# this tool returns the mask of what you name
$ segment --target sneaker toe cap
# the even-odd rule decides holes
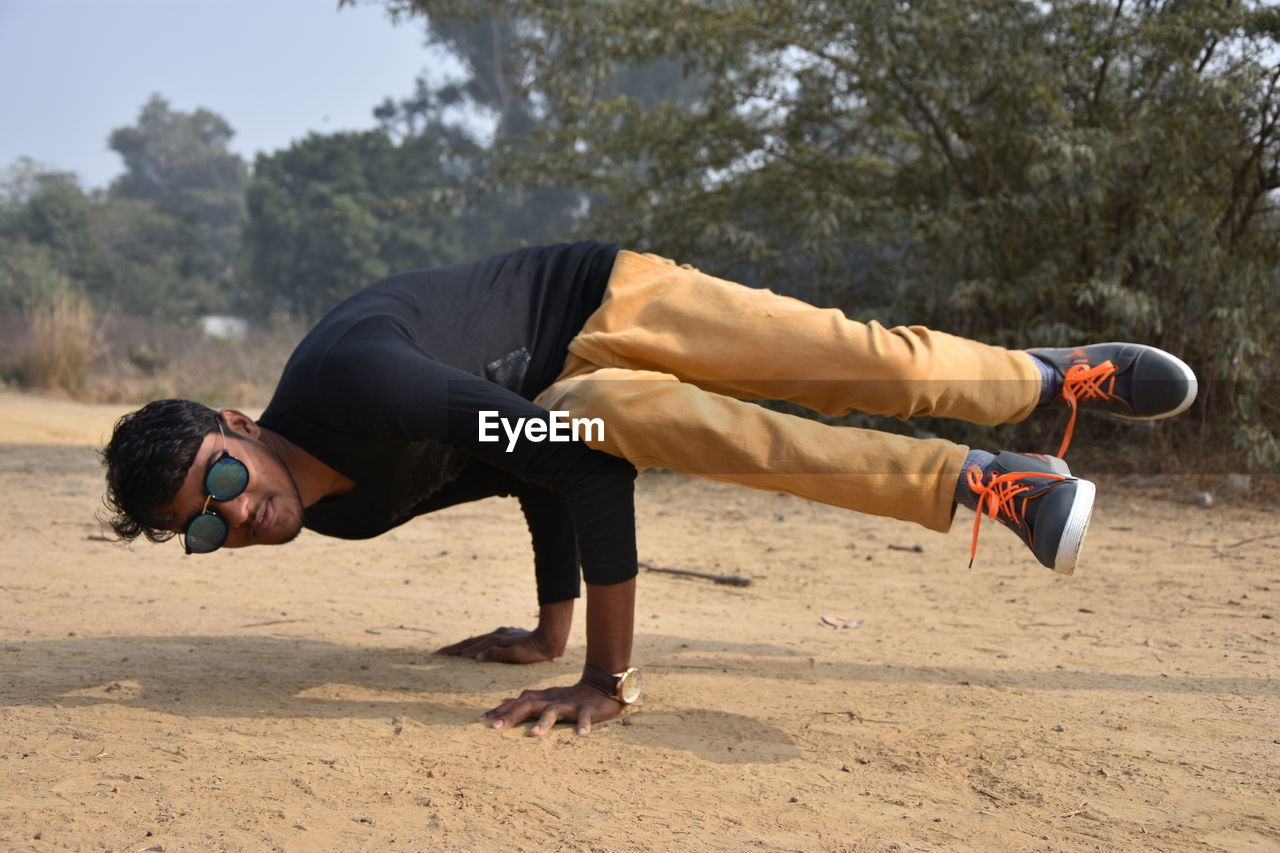
[[[1129,386],[1127,397],[1131,403],[1133,417],[1148,418],[1170,417],[1186,410],[1196,398],[1198,384],[1194,372],[1181,360],[1158,349],[1143,347],[1135,356],[1127,377]]]
[[[1037,509],[1032,546],[1033,553],[1043,565],[1060,573],[1071,574],[1074,570],[1079,551],[1091,516],[1095,491],[1092,482],[1081,480],[1071,480],[1051,489],[1040,498],[1041,505]]]

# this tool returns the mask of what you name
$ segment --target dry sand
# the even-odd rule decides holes
[[[474,715],[526,687],[572,682],[582,659],[581,612],[569,652],[557,662],[517,668],[429,656],[430,648],[500,624],[530,624],[534,609],[528,540],[515,502],[492,500],[451,509],[364,544],[304,535],[293,545],[187,558],[176,544],[122,546],[94,539],[102,480],[93,449],[122,410],[0,393],[0,700],[0,848],[7,850],[617,850],[1280,850],[1280,531],[1276,511],[1222,498],[1211,509],[1123,490],[1103,491],[1078,576],[1064,579],[1030,563],[1021,545],[993,524],[985,531],[977,565],[967,570],[968,513],[948,536],[783,497],[658,473],[638,482],[641,557],[656,564],[748,576],[747,589],[651,573],[641,575],[636,661],[648,675],[643,704],[581,738],[561,726],[541,740],[483,728]],[[826,628],[821,616],[865,620],[859,628]],[[922,544],[923,552],[890,549],[897,542]]]

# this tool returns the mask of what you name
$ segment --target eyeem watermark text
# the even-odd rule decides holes
[[[551,410],[546,421],[536,418],[518,418],[513,422],[500,416],[497,410],[480,410],[478,414],[478,441],[483,442],[498,442],[502,437],[496,432],[499,426],[508,439],[506,452],[512,452],[518,439],[522,438],[532,442],[602,441],[604,437],[604,421],[599,418],[569,418],[569,411]]]

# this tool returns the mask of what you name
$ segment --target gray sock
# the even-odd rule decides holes
[[[1056,371],[1046,362],[1036,357],[1034,353],[1028,352],[1034,363],[1041,373],[1042,385],[1038,405],[1042,406],[1050,402],[1057,394],[1060,388],[1060,381]]]
[[[978,498],[968,485],[966,477],[966,473],[970,467],[977,465],[985,474],[995,459],[995,454],[981,450],[970,450],[967,455],[955,488],[955,498],[956,502],[972,510],[976,510]]]

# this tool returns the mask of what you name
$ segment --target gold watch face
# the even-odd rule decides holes
[[[616,691],[617,698],[625,704],[632,704],[640,698],[642,684],[641,672],[635,668],[630,668],[619,676]]]

